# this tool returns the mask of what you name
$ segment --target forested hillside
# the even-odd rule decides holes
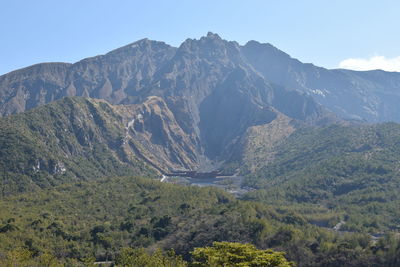
[[[173,249],[187,259],[191,250],[195,247],[211,245],[213,241],[231,241],[255,244],[258,248],[273,248],[280,251],[285,251],[287,258],[296,262],[300,266],[335,266],[339,263],[361,266],[378,265],[383,262],[394,262],[399,252],[393,237],[389,236],[374,244],[368,235],[359,234],[339,235],[309,224],[299,215],[258,203],[236,200],[230,194],[212,188],[183,187],[135,177],[115,178],[64,185],[53,188],[6,198],[1,201],[0,222],[0,251],[11,251],[21,248],[27,249],[35,258],[47,253],[64,262],[73,262],[77,264],[93,256],[98,260],[115,259],[124,247],[138,247]],[[1,258],[8,254],[0,254]]]
[[[253,174],[249,174],[246,179],[246,185],[256,188],[261,189],[248,195],[249,199],[258,199],[270,204],[293,205],[308,205],[310,214],[315,210],[323,210],[329,214],[335,214],[330,221],[320,217],[320,224],[328,226],[345,219],[342,230],[377,232],[384,230],[398,230],[400,227],[398,207],[400,203],[398,192],[400,187],[399,162],[400,146],[400,125],[393,123],[386,123],[373,125],[355,125],[351,126],[337,125],[318,127],[304,128],[294,133],[270,151],[275,156],[265,166]],[[308,209],[303,207],[304,212]]]
[[[122,117],[112,110],[111,106],[105,102],[86,100],[82,98],[67,98],[25,113],[0,119],[0,145],[1,191],[4,195],[47,187],[67,182],[87,180],[116,175],[143,175],[154,176],[156,173],[132,152],[124,143],[126,131]]]

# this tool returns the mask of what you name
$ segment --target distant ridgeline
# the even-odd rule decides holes
[[[186,111],[187,115],[178,118],[188,129],[189,125],[187,119],[195,119],[196,124],[203,118],[207,109],[217,122],[212,126],[225,126],[230,121],[217,121],[222,110],[233,111],[226,104],[233,104],[237,110],[246,110],[250,112],[248,100],[259,107],[272,106],[284,114],[297,119],[304,119],[318,111],[315,101],[342,118],[372,122],[393,121],[400,122],[400,111],[397,106],[400,101],[400,73],[380,71],[354,71],[339,69],[330,70],[301,62],[269,44],[263,44],[256,41],[250,41],[242,46],[235,42],[223,40],[217,34],[210,33],[199,39],[187,39],[177,48],[158,41],[144,39],[117,49],[106,54],[87,58],[73,64],[65,63],[44,63],[11,72],[0,77],[0,116],[21,112],[67,96],[80,96],[104,99],[113,104],[141,103],[146,97],[153,95],[163,97],[170,107],[174,106],[173,112]],[[241,123],[237,112],[230,113],[234,122]],[[219,107],[211,108],[210,104],[218,104]]]

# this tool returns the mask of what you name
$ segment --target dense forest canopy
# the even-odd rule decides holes
[[[399,246],[398,239],[391,234],[374,242],[368,234],[358,233],[340,234],[309,224],[301,214],[280,208],[255,202],[238,200],[219,189],[188,187],[162,183],[144,178],[132,177],[119,178],[115,177],[104,180],[69,184],[4,198],[0,203],[2,207],[0,215],[1,258],[7,261],[12,253],[27,253],[36,261],[51,257],[64,264],[82,264],[85,260],[93,258],[99,261],[114,260],[128,247],[138,248],[145,247],[151,250],[158,248],[165,250],[173,249],[186,260],[190,262],[190,252],[197,247],[211,246],[214,241],[223,241],[251,243],[262,249],[271,249],[287,252],[285,257],[301,266],[334,266],[338,262],[368,266],[372,264],[394,263],[398,260]]]

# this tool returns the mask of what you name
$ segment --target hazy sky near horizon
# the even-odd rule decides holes
[[[101,54],[143,38],[163,41],[176,47],[187,38],[199,38],[209,31],[217,33],[224,39],[237,41],[244,45],[249,39],[270,43],[301,61],[329,68],[339,67],[363,70],[378,68],[400,72],[400,20],[399,16],[400,0],[304,0],[300,1],[290,0],[273,1],[269,0],[198,0],[148,0],[144,1],[128,0],[71,0],[65,1],[43,0],[0,0],[0,25],[1,29],[0,56],[0,74],[41,62],[75,62],[81,59]]]

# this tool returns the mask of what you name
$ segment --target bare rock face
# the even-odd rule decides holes
[[[128,150],[132,150],[152,166],[155,167],[165,173],[170,169],[176,169],[180,168],[193,169],[197,167],[197,159],[198,147],[196,141],[183,131],[177,122],[174,116],[162,98],[155,96],[150,96],[142,104],[123,106],[115,106],[116,111],[124,118],[124,122],[126,126],[126,134],[124,144]]]

